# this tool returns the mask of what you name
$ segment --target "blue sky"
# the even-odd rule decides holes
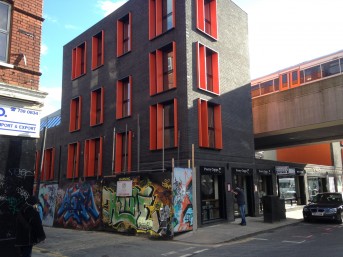
[[[235,3],[248,13],[249,25],[249,41],[251,78],[253,79],[293,65],[343,49],[343,21],[342,16],[343,0],[234,0]],[[42,74],[40,82],[40,90],[44,91],[49,93],[42,113],[42,117],[60,108],[62,70],[63,46],[74,38],[93,25],[127,1],[125,0],[43,0],[43,16],[45,20],[43,24],[41,63],[40,67]],[[230,0],[217,0],[221,2]]]

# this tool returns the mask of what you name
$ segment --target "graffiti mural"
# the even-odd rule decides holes
[[[130,233],[141,233],[148,234],[152,236],[161,236],[170,235],[171,227],[170,229],[171,220],[170,222],[172,201],[171,192],[171,184],[170,173],[164,173],[162,174],[153,176],[153,175],[140,176],[127,178],[121,178],[121,180],[132,180],[132,192],[131,196],[117,196],[117,181],[111,180],[106,180],[104,181],[102,201],[103,226],[108,230],[113,230],[117,232]]]
[[[53,226],[54,217],[55,209],[55,205],[58,187],[58,184],[41,184],[40,187],[38,197],[40,203],[41,203],[43,210],[43,219],[42,221],[43,225],[48,226]]]
[[[4,239],[15,238],[15,222],[16,216],[25,200],[32,194],[33,184],[33,172],[29,171],[25,169],[14,168],[9,170],[4,174],[0,174],[0,240]]]
[[[72,183],[61,186],[57,191],[55,213],[54,226],[61,227],[61,226],[66,227],[88,230],[98,228],[100,224],[100,219],[101,191],[101,184],[94,181],[86,181],[84,182]]]
[[[192,230],[193,226],[193,217],[192,194],[192,169],[184,168],[174,168],[173,194],[174,211],[174,215],[173,222],[174,232],[180,232]]]

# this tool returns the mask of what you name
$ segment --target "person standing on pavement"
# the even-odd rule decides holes
[[[239,205],[239,208],[241,216],[241,221],[240,225],[245,226],[246,226],[245,211],[245,196],[244,192],[241,188],[237,187],[236,188],[236,189],[232,191],[236,196],[238,207]]]
[[[34,196],[30,196],[22,206],[17,216],[16,225],[16,231],[15,246],[20,249],[21,257],[31,257],[33,245],[35,245],[44,240],[45,240],[46,236],[43,228],[42,223],[39,212],[34,208],[34,205],[37,204],[37,200]]]

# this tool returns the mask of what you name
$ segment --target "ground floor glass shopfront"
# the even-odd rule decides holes
[[[225,168],[221,167],[208,167],[200,166],[200,180],[201,202],[201,219],[202,223],[207,223],[209,222],[226,218],[224,213],[225,205],[225,193],[224,178]]]

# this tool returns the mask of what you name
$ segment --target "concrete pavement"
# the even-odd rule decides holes
[[[228,242],[241,239],[271,230],[290,225],[295,224],[302,221],[302,206],[286,206],[286,219],[270,223],[264,222],[264,217],[247,217],[247,226],[240,226],[240,217],[232,222],[221,223],[210,226],[206,226],[199,228],[195,231],[187,232],[175,235],[173,241],[193,244],[198,245],[219,245]],[[33,248],[33,257],[68,257],[60,252],[62,245],[64,252],[69,250],[82,249],[87,250],[89,246],[96,244],[98,246],[104,246],[113,245],[114,242],[119,245],[138,240],[139,236],[125,236],[120,234],[94,231],[77,231],[79,230],[46,227],[45,231],[47,235],[47,240]],[[147,240],[147,238],[141,237],[140,240]]]
[[[264,216],[256,217],[246,217],[247,222],[247,226],[240,226],[240,217],[233,222],[222,223],[204,227],[199,228],[195,231],[188,232],[174,236],[174,240],[179,241],[190,243],[212,245],[219,244],[241,239],[247,237],[251,236],[271,230],[301,222],[303,219],[302,214],[302,210],[303,206],[286,206],[286,219],[278,221],[272,223],[264,222]]]

